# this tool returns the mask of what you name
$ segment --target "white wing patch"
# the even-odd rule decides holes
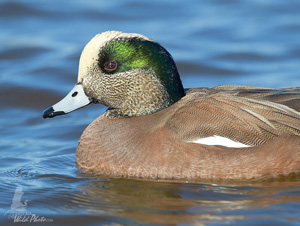
[[[244,143],[236,142],[228,138],[219,136],[210,136],[212,137],[201,138],[196,140],[190,141],[187,142],[191,143],[195,143],[207,145],[219,145],[234,148],[251,147],[253,146],[242,144]]]

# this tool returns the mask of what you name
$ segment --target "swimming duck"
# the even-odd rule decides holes
[[[166,179],[179,178],[235,179],[269,178],[300,171],[300,88],[271,89],[247,86],[229,85],[206,88],[184,89],[174,61],[168,51],[158,43],[140,34],[109,31],[96,35],[85,47],[80,58],[77,84],[66,97],[56,104],[44,111],[43,117],[48,118],[69,113],[92,103],[99,103],[108,107],[107,111],[92,122],[84,131],[79,141],[76,153],[77,167],[83,171],[113,177],[144,178],[162,178]]]

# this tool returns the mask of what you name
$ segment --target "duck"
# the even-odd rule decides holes
[[[184,89],[174,60],[169,52],[157,42],[143,35],[116,31],[105,31],[93,37],[84,48],[80,56],[77,83],[65,98],[43,112],[43,118],[49,118],[66,114],[91,104],[102,104],[109,108],[92,122],[83,132],[78,143],[76,153],[76,166],[81,171],[108,177],[116,177],[150,179],[234,179],[241,180],[273,178],[298,173],[300,169],[300,88],[292,88],[274,89],[240,85],[224,85],[205,88]]]

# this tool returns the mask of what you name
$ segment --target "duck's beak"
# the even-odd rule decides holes
[[[65,98],[64,98],[59,102],[51,107],[47,109],[43,112],[43,118],[51,118],[60,115],[66,114],[83,107],[87,105],[88,105],[94,101],[94,99],[87,96],[86,95],[83,89],[83,88],[82,84],[76,84],[74,88],[69,92]]]

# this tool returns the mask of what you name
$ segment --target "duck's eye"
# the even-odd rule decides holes
[[[117,62],[113,61],[112,61],[105,63],[104,68],[104,69],[109,72],[116,70],[117,66],[118,66]]]

